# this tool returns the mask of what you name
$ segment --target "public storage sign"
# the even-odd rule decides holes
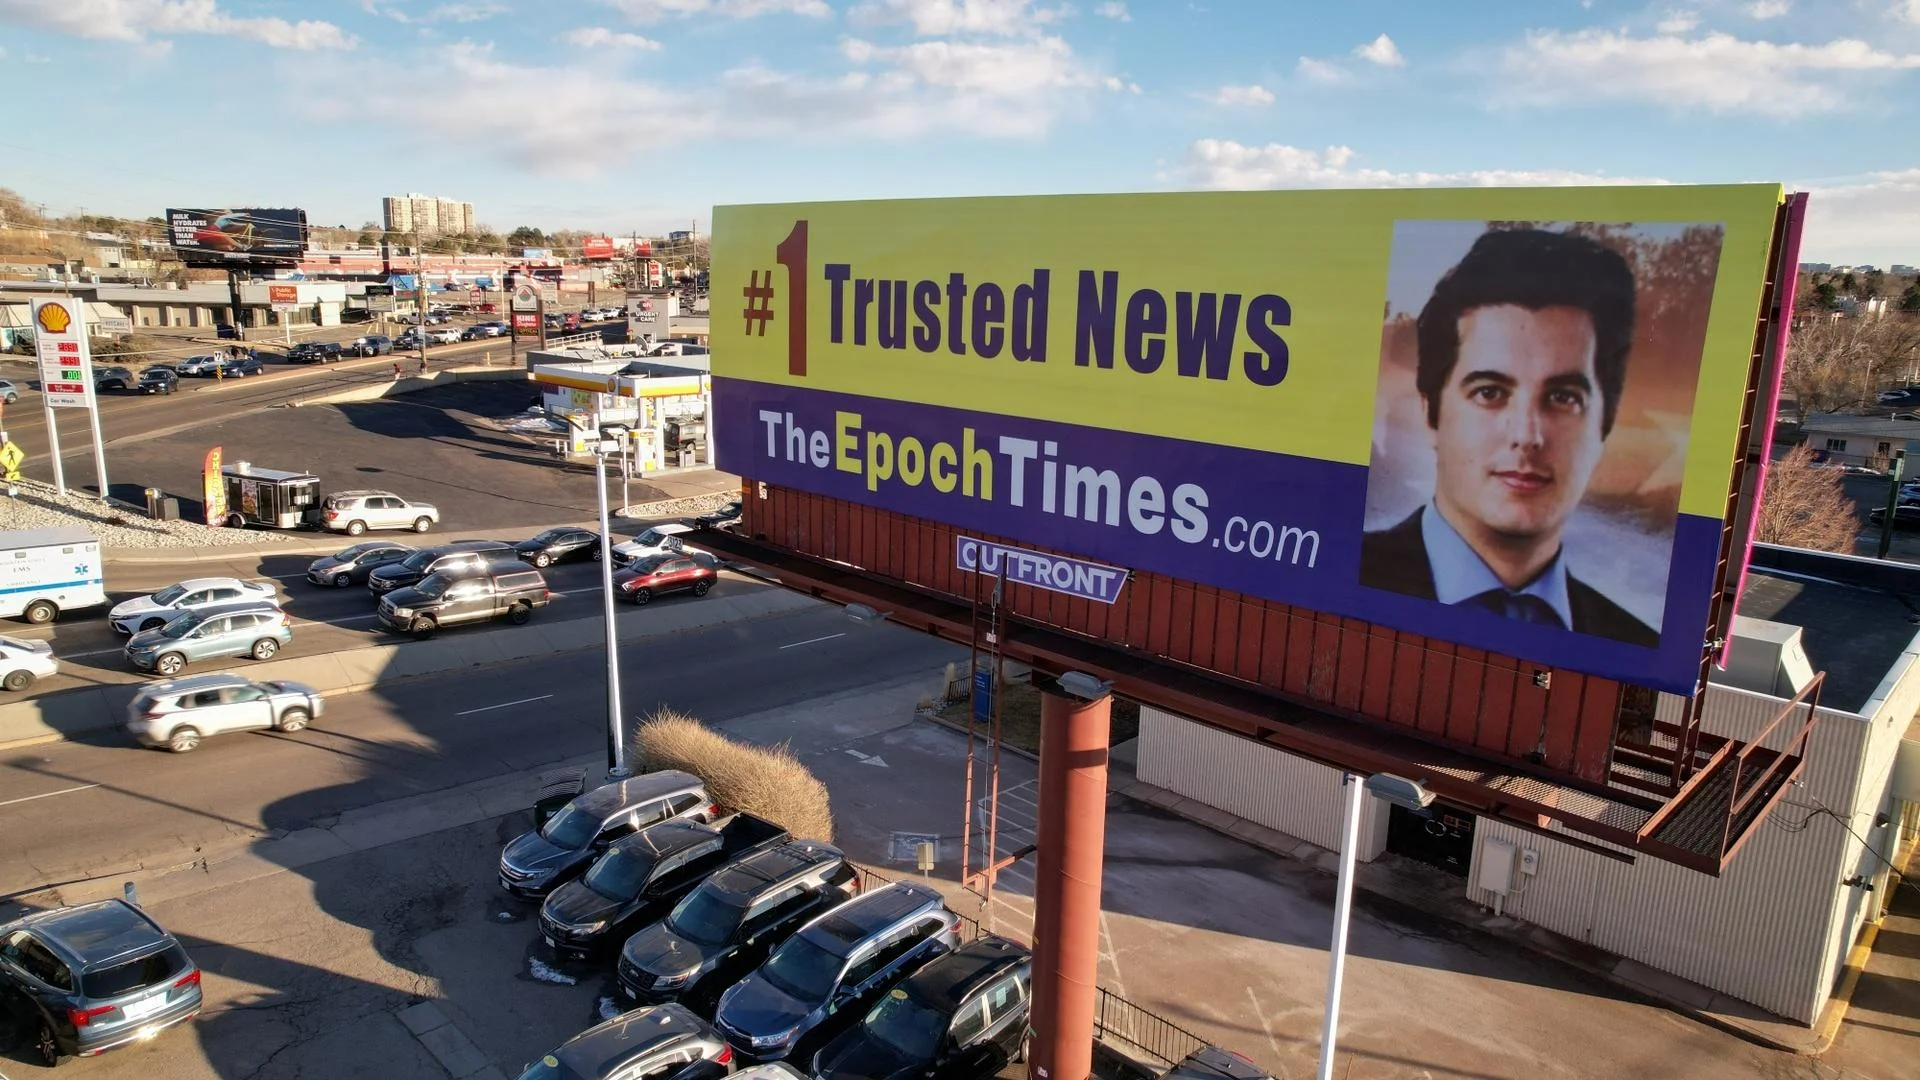
[[[1780,187],[1751,186],[1275,192],[1008,198],[719,207],[714,231],[714,388],[718,466],[748,477],[1541,662],[1681,693],[1694,692]]]

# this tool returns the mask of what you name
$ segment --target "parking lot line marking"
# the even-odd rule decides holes
[[[833,634],[784,645],[778,647],[779,650],[783,650],[812,644],[827,641],[846,636],[845,632]]]
[[[29,796],[16,798],[0,802],[0,806],[7,806],[65,794],[77,792],[99,787],[99,783],[95,783]]]
[[[505,708],[516,705],[530,703],[551,698],[552,694],[535,697],[471,709],[455,713],[456,716],[462,716]]]

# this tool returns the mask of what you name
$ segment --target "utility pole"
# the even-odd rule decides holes
[[[426,323],[426,291],[421,250],[417,245],[415,249],[416,321],[416,333],[422,374],[426,372],[427,362]]]
[[[1884,559],[1888,558],[1898,508],[1905,453],[1903,449],[1894,451],[1888,472],[1888,491],[1877,549],[1877,558]]]

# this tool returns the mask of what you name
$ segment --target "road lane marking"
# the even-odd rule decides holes
[[[7,806],[45,798],[92,789],[100,787],[99,783],[94,783],[35,795],[17,798],[0,802],[0,806]]]
[[[555,695],[550,694],[529,698],[456,712],[455,716],[462,716],[505,708],[516,705],[530,703],[548,699]]]
[[[777,650],[783,650],[831,640],[846,636],[845,631],[833,634],[814,638],[779,646]]]

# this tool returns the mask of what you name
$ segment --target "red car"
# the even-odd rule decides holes
[[[685,555],[664,554],[644,558],[617,572],[612,579],[618,595],[637,604],[647,604],[656,596],[677,591],[691,591],[694,596],[705,596],[717,578],[716,568],[709,562]]]

